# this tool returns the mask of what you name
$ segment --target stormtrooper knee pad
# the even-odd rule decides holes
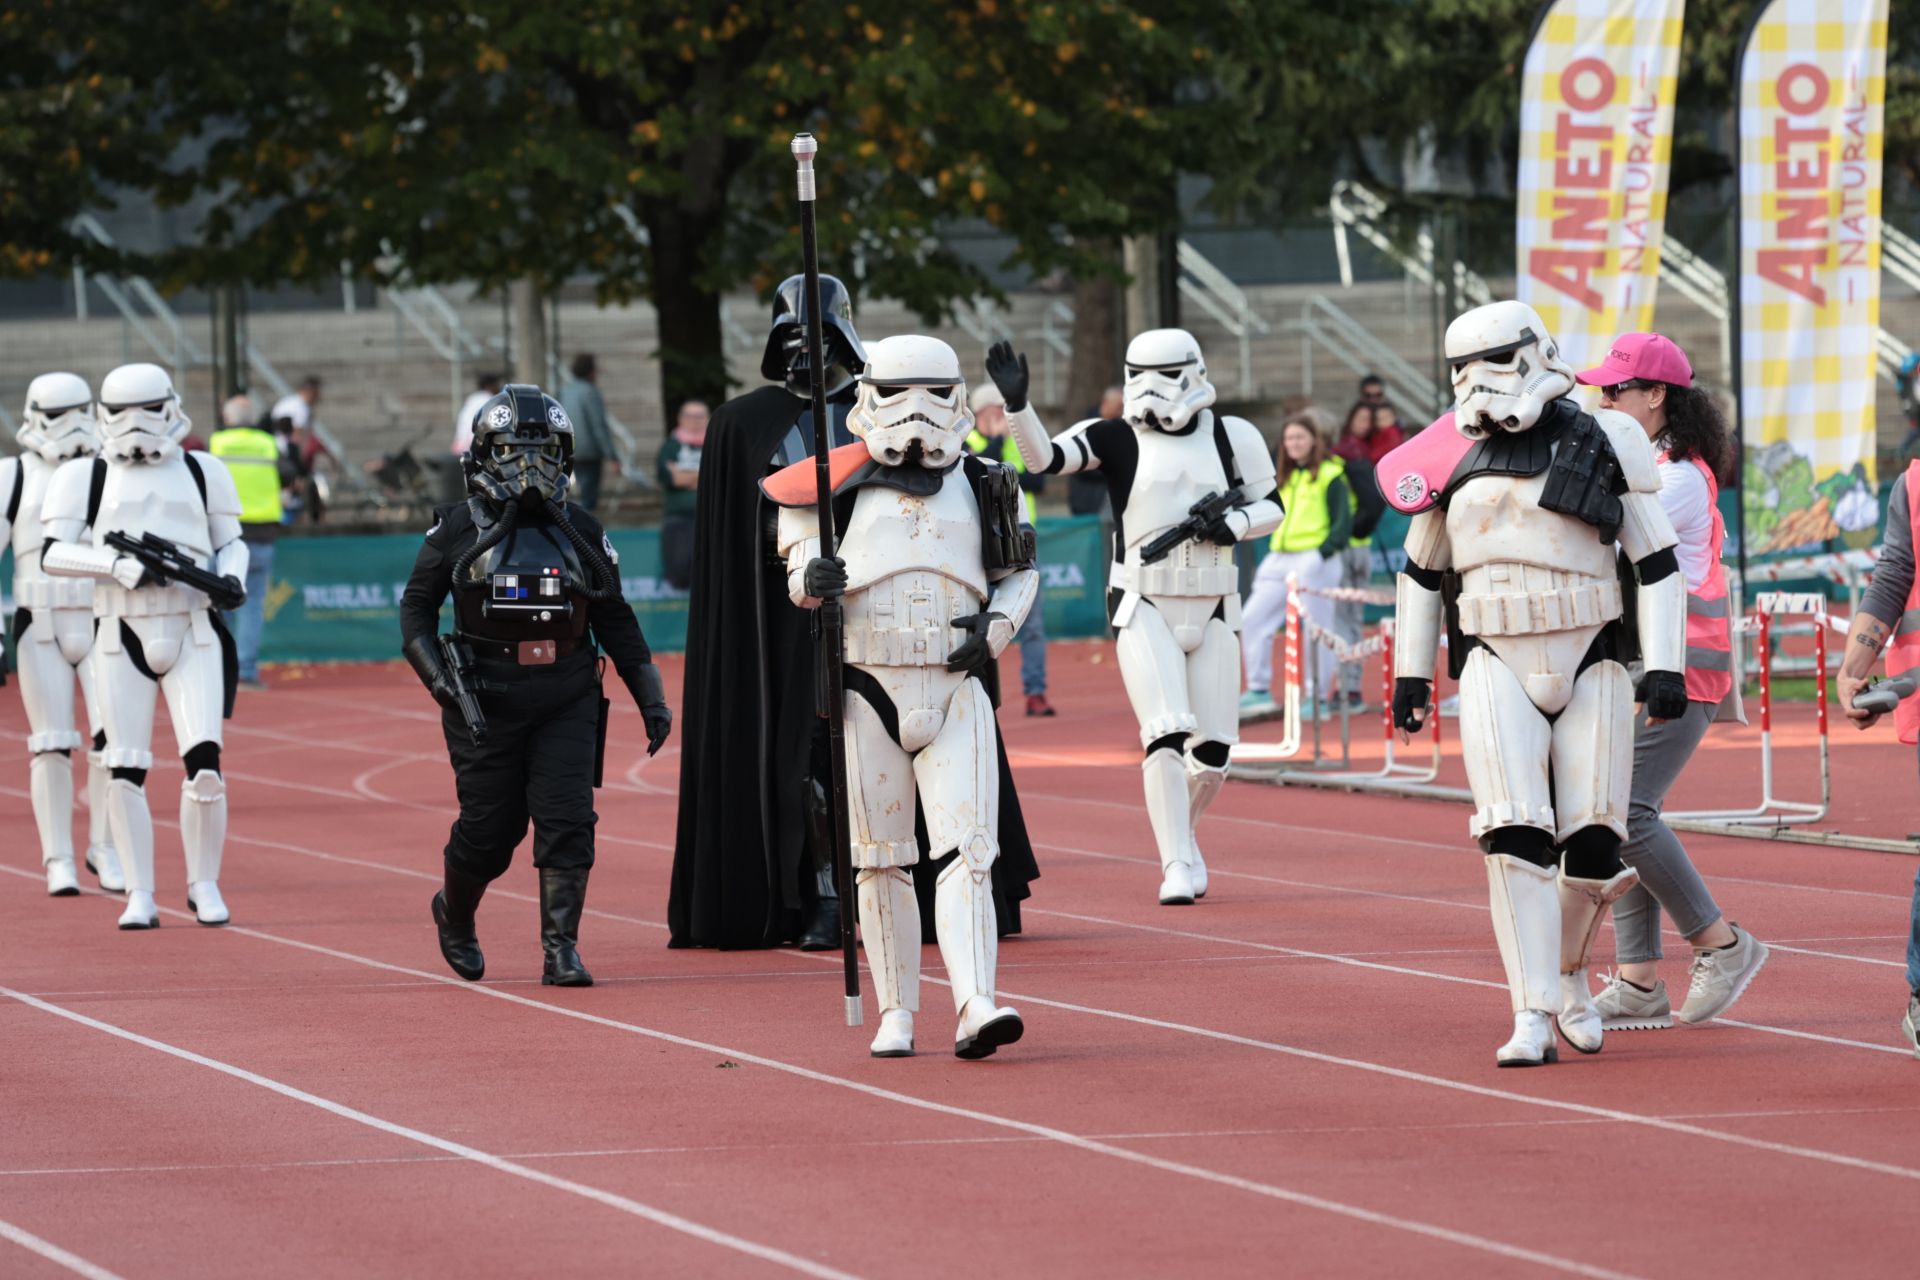
[[[30,734],[27,740],[27,746],[30,753],[39,754],[77,750],[86,745],[84,737],[77,730],[56,730],[39,733]]]
[[[205,769],[186,778],[182,784],[180,822],[188,885],[217,881],[219,877],[227,825],[227,796],[223,776],[210,769]]]
[[[863,867],[856,876],[856,893],[862,939],[881,1012],[897,1009],[917,1011],[919,1003],[920,953],[922,943],[919,911],[910,873],[901,867]]]

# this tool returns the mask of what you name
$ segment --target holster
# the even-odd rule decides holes
[[[603,787],[607,739],[609,726],[611,701],[605,694],[603,690],[598,697],[598,714],[596,730],[596,744],[593,777],[593,786],[597,789]],[[603,677],[605,663],[603,659],[599,664],[597,675]]]

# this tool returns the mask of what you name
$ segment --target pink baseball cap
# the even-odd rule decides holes
[[[1633,332],[1621,335],[1614,341],[1606,358],[1600,365],[1577,374],[1577,382],[1601,388],[1633,380],[1657,381],[1680,387],[1691,387],[1694,373],[1686,356],[1671,339],[1656,333]]]

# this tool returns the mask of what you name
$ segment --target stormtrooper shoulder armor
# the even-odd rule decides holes
[[[48,540],[76,541],[86,528],[90,492],[94,470],[94,459],[83,457],[60,464],[49,481],[41,512],[43,529]]]
[[[1276,487],[1277,482],[1273,456],[1258,428],[1248,420],[1230,415],[1222,415],[1222,422],[1239,475],[1241,494],[1244,500],[1255,501],[1270,496]]]
[[[18,514],[25,483],[24,464],[22,457],[0,457],[0,530],[10,529]]]
[[[1601,408],[1591,415],[1607,438],[1628,490],[1635,493],[1658,493],[1662,487],[1656,454],[1644,431],[1634,419],[1621,411]]]

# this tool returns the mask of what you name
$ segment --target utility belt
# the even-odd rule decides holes
[[[14,595],[15,605],[33,610],[60,609],[64,608],[89,609],[94,595],[92,579],[73,577],[49,577],[15,578]]]
[[[553,665],[579,654],[592,654],[591,646],[584,640],[566,637],[519,641],[503,641],[464,635],[459,638],[471,651],[476,661],[507,666],[533,668]]]
[[[113,580],[99,580],[95,584],[91,599],[93,614],[100,618],[126,618],[190,613],[211,608],[209,597],[198,589],[175,584],[163,586],[145,586],[131,590]]]
[[[1618,579],[1596,580],[1530,566],[1481,566],[1460,574],[1460,591],[1454,603],[1460,631],[1469,636],[1514,636],[1553,633],[1601,625],[1620,619],[1624,610],[1623,593]]]
[[[1166,560],[1147,565],[1117,563],[1111,564],[1109,584],[1112,589],[1148,596],[1189,597],[1216,597],[1239,594],[1239,572],[1234,563],[1189,565],[1168,562],[1176,558],[1171,556]]]

